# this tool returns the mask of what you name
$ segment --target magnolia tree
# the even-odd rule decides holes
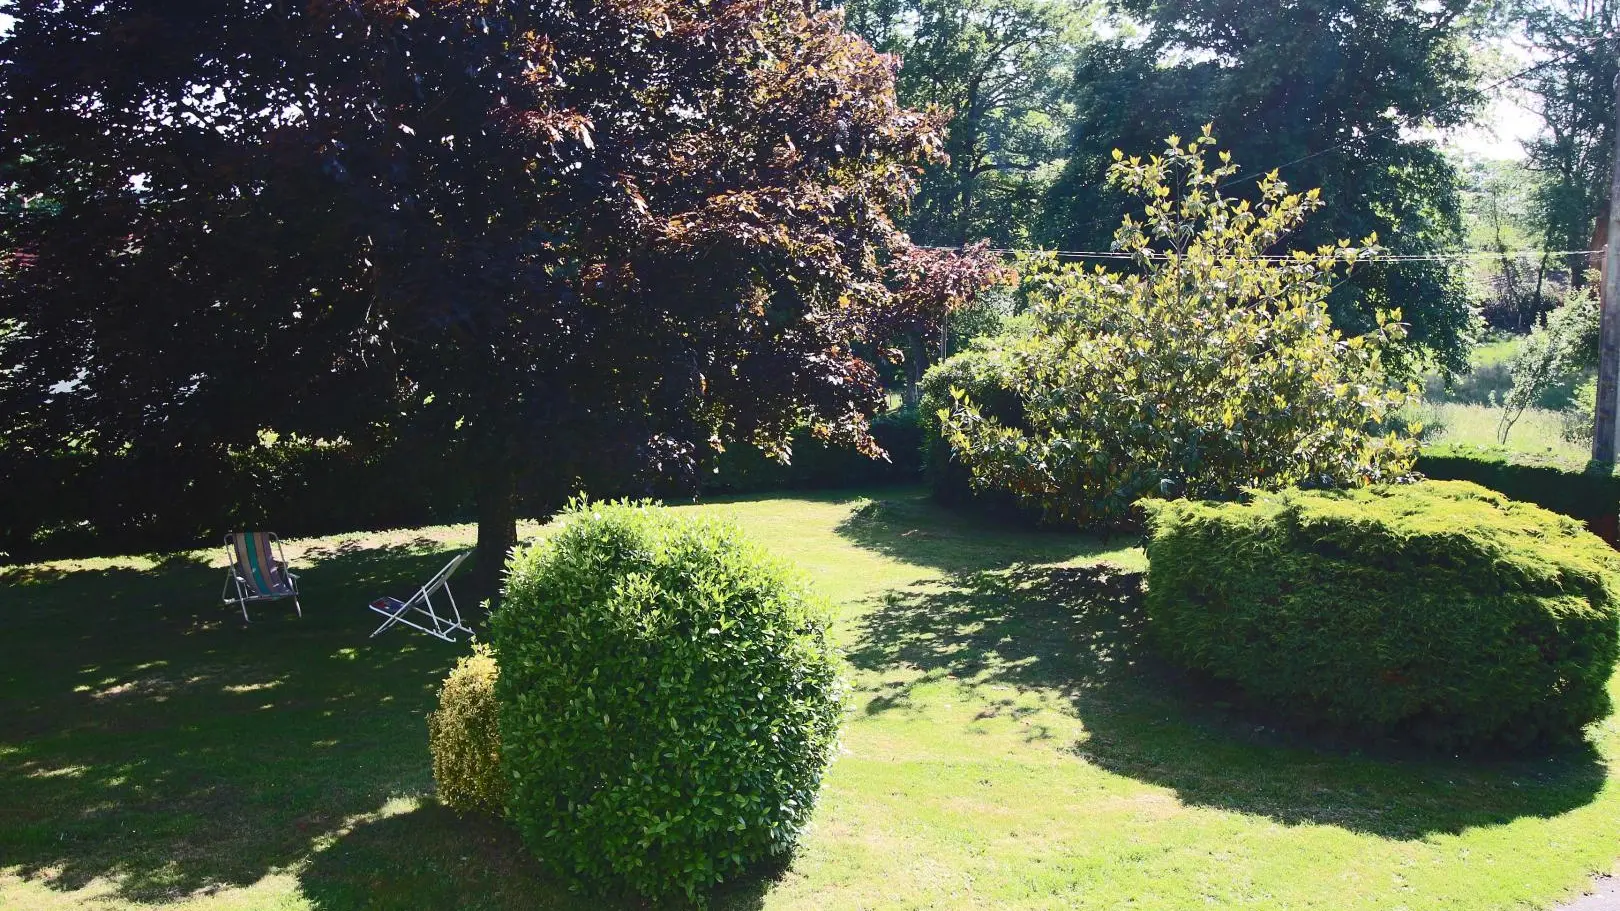
[[[1035,330],[1000,342],[998,357],[980,359],[1019,404],[1017,420],[998,419],[958,389],[954,406],[941,412],[942,432],[979,487],[1007,490],[1057,523],[1107,523],[1120,520],[1143,495],[1222,497],[1249,487],[1358,485],[1408,474],[1416,444],[1387,428],[1416,389],[1393,387],[1382,366],[1383,349],[1403,336],[1398,312],[1379,314],[1376,332],[1347,339],[1331,325],[1326,303],[1338,266],[1350,267],[1373,250],[1374,237],[1358,248],[1345,242],[1311,251],[1282,252],[1287,238],[1319,205],[1317,193],[1291,194],[1274,173],[1261,181],[1258,207],[1221,194],[1219,182],[1237,172],[1227,153],[1212,167],[1204,153],[1216,143],[1208,129],[1187,144],[1172,136],[1162,154],[1144,160],[1116,153],[1109,179],[1145,202],[1141,219],[1127,216],[1116,235],[1116,247],[1132,255],[1136,268],[1126,273],[1038,259],[1024,267]]]
[[[514,538],[520,491],[531,491],[530,512],[564,501],[582,478],[688,478],[704,448],[744,439],[778,452],[798,426],[880,455],[866,428],[885,398],[868,353],[934,325],[1000,268],[983,251],[958,260],[914,249],[890,218],[908,204],[919,167],[940,157],[939,118],[896,104],[895,62],[844,30],[840,16],[794,0],[561,4],[512,0],[322,0],[295,2],[20,3],[0,46],[0,434],[17,451],[159,452],[168,465],[275,431],[349,442],[382,434],[407,413],[416,432],[395,442],[432,461],[460,451],[478,494],[480,568],[493,575]]]

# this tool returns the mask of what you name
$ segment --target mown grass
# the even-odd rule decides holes
[[[1347,751],[1294,741],[1159,666],[1138,640],[1142,554],[1128,541],[991,528],[938,510],[912,490],[860,497],[781,497],[694,507],[728,515],[808,573],[833,602],[855,689],[844,740],[804,847],[792,863],[723,889],[714,904],[724,909],[1205,907],[1479,909],[1545,905],[1572,894],[1620,855],[1620,793],[1613,770],[1620,730],[1613,721],[1593,730],[1591,749],[1545,758],[1490,763]],[[216,601],[220,572],[211,554],[34,565],[0,572],[0,909],[636,908],[635,903],[578,899],[556,885],[501,822],[457,818],[435,803],[423,724],[439,678],[463,649],[395,630],[373,641],[365,602],[382,593],[402,594],[473,537],[468,527],[293,542],[306,593],[304,620],[267,606],[247,629]]]

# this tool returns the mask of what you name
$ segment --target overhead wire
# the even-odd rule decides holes
[[[1526,249],[1507,251],[1468,251],[1449,253],[1419,254],[1358,253],[1357,262],[1438,262],[1472,260],[1526,259],[1603,255],[1606,251],[1601,249],[1548,251]],[[1008,256],[1047,256],[1061,259],[1133,260],[1144,257],[1151,259],[1168,259],[1174,254],[1163,251],[1146,251],[1141,253],[1128,251],[1078,251],[1002,248],[989,248],[987,252]],[[1292,254],[1261,254],[1263,255],[1232,257],[1220,256],[1219,259],[1236,261],[1291,262],[1299,258]],[[919,248],[946,252],[961,251],[960,247],[936,246],[922,246]],[[1307,257],[1314,256],[1312,251],[1304,251]]]

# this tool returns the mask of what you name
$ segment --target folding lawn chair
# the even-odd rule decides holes
[[[245,622],[251,622],[247,609],[247,603],[292,598],[299,617],[301,613],[297,587],[298,576],[290,573],[277,535],[265,532],[239,532],[226,535],[224,540],[230,556],[222,597],[224,603],[237,603],[241,608]],[[234,584],[235,596],[231,594]]]
[[[456,642],[451,633],[458,630],[470,634],[474,632],[462,619],[448,584],[449,578],[469,555],[470,551],[456,555],[408,600],[403,601],[390,597],[381,598],[368,605],[369,609],[388,618],[370,635],[375,636],[397,623],[403,624],[448,642]],[[440,616],[431,598],[442,591],[450,607],[450,616]],[[410,614],[418,614],[426,618],[429,626],[410,620]]]

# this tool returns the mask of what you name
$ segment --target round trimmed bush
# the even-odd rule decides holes
[[[508,783],[501,770],[497,707],[495,699],[495,682],[498,677],[497,665],[487,646],[478,645],[472,654],[461,659],[446,678],[440,692],[438,709],[428,716],[429,740],[434,777],[441,802],[459,812],[481,812],[499,815],[503,811]]]
[[[581,885],[599,891],[625,887],[648,898],[696,897],[753,862],[790,852],[810,814],[835,743],[843,698],[822,609],[793,577],[729,525],[681,517],[665,509],[622,503],[572,506],[555,536],[510,558],[503,604],[490,621],[501,670],[497,686],[505,767],[512,787],[508,813],[540,858]]]
[[[1585,726],[1611,712],[1607,686],[1615,668],[1620,612],[1617,553],[1573,520],[1465,482],[1426,482],[1352,491],[1263,493],[1244,503],[1145,502],[1151,517],[1148,630],[1157,648],[1174,662],[1235,683],[1256,701],[1313,726],[1375,738],[1393,737],[1447,750],[1577,741]]]

